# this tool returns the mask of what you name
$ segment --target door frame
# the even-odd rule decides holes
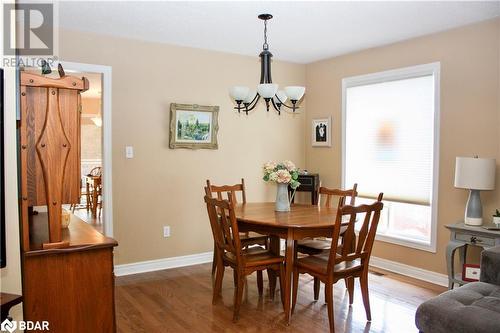
[[[104,65],[90,64],[71,62],[60,60],[53,65],[54,69],[60,63],[66,72],[85,72],[98,73],[102,74],[102,92],[101,96],[102,100],[102,162],[103,172],[102,181],[103,187],[102,200],[104,205],[103,210],[103,231],[105,236],[113,237],[113,212],[112,189],[112,67]]]

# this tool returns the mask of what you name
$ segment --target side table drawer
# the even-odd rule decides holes
[[[468,234],[466,234],[456,233],[455,239],[461,241],[466,242],[470,244],[482,246],[494,246],[495,244],[495,239],[482,236],[475,236]]]

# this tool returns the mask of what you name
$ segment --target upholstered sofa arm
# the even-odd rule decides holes
[[[500,245],[490,249],[484,250],[481,254],[481,270],[480,281],[493,284],[500,286]]]

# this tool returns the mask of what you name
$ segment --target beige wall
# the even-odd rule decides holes
[[[261,164],[270,159],[291,159],[301,166],[305,166],[304,116],[287,114],[279,116],[272,112],[267,113],[262,105],[248,117],[233,112],[228,90],[230,86],[238,84],[254,87],[259,82],[259,57],[249,57],[77,32],[60,31],[60,44],[61,60],[112,66],[113,94],[113,205],[115,237],[120,244],[116,251],[116,263],[121,264],[211,251],[213,242],[202,197],[204,181],[209,177],[215,183],[235,183],[242,177],[246,178],[249,200],[272,200],[276,188],[261,181]],[[172,102],[207,105],[219,105],[219,150],[172,150],[168,148],[169,129],[169,106]],[[282,85],[305,84],[305,66],[277,61],[273,63],[273,79]],[[124,159],[124,145],[134,145],[135,159]],[[163,238],[162,230],[163,225],[171,225],[171,238]]]
[[[455,189],[453,185],[455,157],[477,155],[497,158],[497,164],[500,163],[500,136],[499,71],[500,19],[465,27],[334,58],[307,65],[307,98],[308,108],[306,124],[310,124],[311,118],[331,115],[333,119],[333,143],[331,148],[311,148],[310,143],[310,128],[306,125],[306,158],[308,170],[320,172],[324,185],[336,187],[341,185],[341,78],[438,61],[441,65],[440,155],[437,254],[426,252],[377,241],[373,255],[441,273],[446,273],[444,252],[450,234],[443,226],[457,221],[462,218],[467,197],[466,190]],[[483,193],[484,215],[489,220],[494,207],[500,207],[500,168],[498,168],[496,191]]]

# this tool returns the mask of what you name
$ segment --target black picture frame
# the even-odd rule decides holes
[[[0,68],[0,268],[4,268],[7,264],[6,259],[6,245],[5,222],[5,200],[4,175],[5,177],[4,168],[4,123],[5,125],[4,116],[4,70]]]

